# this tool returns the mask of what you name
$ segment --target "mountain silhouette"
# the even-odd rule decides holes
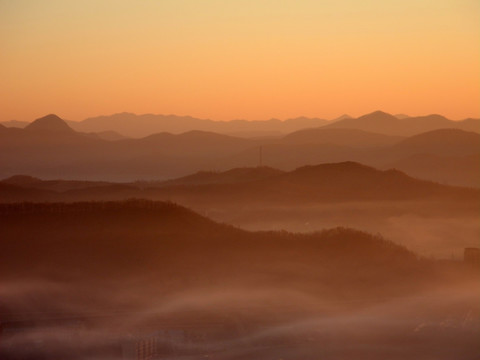
[[[76,131],[86,133],[102,133],[112,131],[116,133],[115,138],[122,137],[128,137],[141,138],[155,133],[168,132],[174,134],[184,133],[193,130],[198,130],[242,137],[276,137],[304,129],[325,126],[329,127],[357,129],[377,133],[400,136],[409,136],[441,128],[458,128],[467,131],[480,132],[480,119],[467,119],[460,121],[451,121],[440,115],[433,115],[412,117],[401,114],[393,115],[380,111],[375,112],[355,118],[345,114],[331,121],[318,118],[299,117],[285,120],[273,119],[262,121],[233,120],[229,121],[214,121],[206,119],[200,119],[189,116],[143,114],[122,113],[106,116],[100,116],[86,119],[82,121],[67,121],[68,125]],[[5,127],[25,128],[29,122],[12,120],[1,122]],[[105,133],[105,138],[109,137]]]
[[[119,113],[114,115],[89,118],[79,122],[69,122],[69,125],[77,131],[88,132],[99,132],[112,130],[124,136],[139,138],[157,133],[166,132],[174,134],[178,134],[194,130],[219,133],[222,134],[245,134],[250,133],[257,137],[263,134],[267,134],[277,133],[284,134],[304,128],[315,127],[321,126],[327,124],[327,120],[316,118],[299,117],[282,121],[277,119],[273,119],[262,121],[233,120],[229,121],[214,121],[207,119],[200,119],[189,116],[165,115],[146,114],[140,115],[129,113]]]
[[[456,129],[439,129],[410,137],[401,141],[392,147],[392,150],[396,152],[400,152],[404,155],[417,154],[432,154],[450,156],[470,155],[478,153],[480,149],[480,134]]]
[[[10,120],[8,121],[4,121],[0,122],[0,125],[2,125],[6,127],[9,127],[24,128],[31,123],[26,121]]]
[[[466,131],[479,132],[480,126],[480,119],[468,118],[458,122],[461,126],[460,128]]]
[[[323,143],[354,147],[373,147],[391,145],[400,141],[403,137],[383,135],[355,129],[328,128],[320,127],[320,128],[300,130],[287,135],[281,139],[281,143],[294,144]]]
[[[41,178],[74,180],[79,179],[129,182],[136,180],[163,180],[181,177],[200,171],[222,172],[228,169],[257,166],[260,162],[260,147],[262,152],[262,164],[279,170],[290,171],[300,166],[327,163],[354,161],[381,168],[416,154],[429,154],[435,156],[466,156],[480,153],[476,134],[456,129],[436,130],[430,134],[418,135],[408,138],[374,133],[363,130],[345,128],[321,127],[306,129],[278,138],[246,139],[206,131],[194,130],[179,134],[159,133],[138,139],[102,139],[98,134],[87,134],[74,131],[60,119],[52,114],[34,122],[25,129],[0,127],[0,179],[19,174],[27,174]],[[375,121],[386,122],[394,121],[401,122],[413,119],[399,120],[385,113],[379,112],[373,116]],[[431,180],[439,180],[432,175]],[[355,122],[359,119],[348,119]],[[440,118],[434,117],[435,122]]]
[[[212,184],[231,184],[256,181],[271,178],[280,174],[284,172],[283,171],[269,167],[257,167],[253,168],[238,168],[232,169],[222,172],[214,172],[202,171],[194,174],[179,178],[159,183],[157,183],[157,186],[172,186],[177,185],[186,186]],[[154,185],[152,182],[150,186]]]
[[[37,189],[33,187],[22,186],[18,186],[13,184],[9,184],[8,182],[0,181],[0,195],[1,203],[29,202],[53,201],[56,199],[58,194],[55,192]]]
[[[312,203],[326,201],[362,201],[420,199],[438,198],[463,199],[470,197],[478,197],[478,191],[449,187],[426,181],[415,179],[397,170],[390,170],[382,171],[354,162],[336,163],[307,166],[263,180],[249,183],[236,184],[234,188],[229,190],[234,194],[229,193],[226,187],[205,186],[204,188],[190,189],[178,189],[181,198],[185,199],[184,195],[191,194],[197,199],[202,197],[230,201],[235,198],[239,203],[249,200],[255,202],[292,203]],[[175,191],[171,191],[169,195],[171,199],[175,199]]]
[[[112,141],[128,139],[128,137],[122,135],[114,131],[100,131],[102,132],[94,133],[85,133],[85,135],[95,139],[98,139]]]
[[[279,192],[279,198],[283,192],[289,200],[316,201],[370,200],[421,199],[435,197],[454,197],[469,193],[467,190],[451,188],[430,182],[415,179],[397,170],[392,169],[383,171],[358,163],[349,161],[345,162],[301,167],[293,171],[280,175],[269,183],[262,186],[264,192],[271,192],[272,198],[275,190]],[[478,192],[471,192],[478,196]]]
[[[26,175],[15,175],[1,181],[4,183],[21,186],[25,186],[28,187],[33,185],[37,183],[41,183],[43,181],[40,179],[32,176]]]
[[[480,187],[480,154],[467,155],[463,156],[442,156],[427,154],[415,154],[388,164],[384,168],[394,168],[407,173],[410,175],[420,179],[432,180],[439,183],[476,188]]]
[[[345,289],[352,297],[367,293],[381,284],[382,294],[386,295],[399,288],[396,282],[402,280],[404,285],[417,281],[429,273],[424,267],[427,263],[418,261],[416,255],[402,247],[380,237],[349,229],[337,228],[313,234],[294,234],[283,232],[248,232],[215,222],[183,207],[171,203],[131,200],[124,202],[96,202],[65,204],[59,203],[0,205],[0,238],[16,240],[0,242],[0,269],[4,278],[26,279],[37,278],[47,279],[58,278],[59,272],[69,283],[82,281],[95,282],[114,281],[140,275],[146,280],[155,279],[154,284],[174,284],[174,289],[190,289],[196,286],[223,284],[276,288],[286,286],[290,289],[309,289],[310,293],[322,292],[329,287],[336,290],[331,295]],[[367,276],[369,280],[368,290],[361,279]],[[391,288],[384,280],[387,273]],[[167,285],[162,291],[173,288]],[[407,274],[416,276],[411,279]]]
[[[34,131],[39,131],[61,133],[73,133],[74,131],[67,123],[55,114],[51,114],[38,119],[37,119],[25,127],[25,130]]]
[[[0,183],[13,185],[20,187],[41,190],[53,191],[60,192],[70,190],[86,188],[90,188],[106,186],[110,186],[113,184],[108,182],[100,181],[90,181],[68,180],[57,179],[55,180],[44,180],[34,177],[26,175],[17,175],[10,177],[3,180]]]
[[[30,189],[55,191],[51,200],[60,199],[67,201],[92,200],[122,200],[132,198],[142,198],[178,201],[186,204],[219,203],[279,203],[283,204],[349,201],[376,201],[418,199],[456,199],[460,201],[477,198],[480,193],[476,190],[452,187],[413,178],[398,170],[380,170],[354,162],[343,162],[301,167],[290,172],[284,172],[269,168],[252,168],[234,169],[221,173],[201,172],[177,179],[163,182],[136,182],[125,184],[98,182],[51,180],[28,183],[29,179],[15,177],[4,180],[0,183]],[[20,197],[25,201],[25,195]]]
[[[353,117],[347,114],[344,114],[336,118],[330,121],[334,122],[347,119],[351,119]]]
[[[454,128],[463,129],[467,131],[473,131],[480,132],[480,120],[476,119],[469,119],[462,121],[452,121],[440,115],[435,114],[426,116],[399,118],[390,114],[380,111],[376,111],[354,119],[344,119],[324,126],[327,128],[343,128],[356,129],[383,134],[401,136],[410,136],[438,129],[449,128]],[[475,123],[477,128],[473,129],[474,125]]]
[[[357,118],[346,118],[325,126],[325,127],[340,128],[350,128],[373,132],[381,133],[385,133],[385,128],[393,123],[395,123],[398,119],[392,115],[381,111],[375,111],[375,112],[361,116]]]
[[[58,178],[67,173],[69,179],[81,178],[98,179],[122,179],[161,178],[184,175],[205,168],[210,161],[255,145],[256,141],[201,131],[192,131],[177,135],[166,133],[156,134],[140,139],[121,139],[113,141],[107,141],[95,136],[76,132],[64,126],[64,122],[51,115],[30,124],[31,128],[22,129],[14,128],[0,128],[0,176],[6,177],[21,173],[46,178]]]

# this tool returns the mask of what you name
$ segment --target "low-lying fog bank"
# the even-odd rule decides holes
[[[273,206],[262,204],[251,204],[242,206],[219,204],[208,206],[204,204],[191,207],[195,210],[217,221],[227,223],[250,231],[273,230],[285,230],[293,232],[306,233],[341,226],[349,227],[372,233],[379,233],[398,244],[402,245],[423,256],[448,259],[462,259],[464,247],[478,247],[480,236],[480,224],[478,217],[480,206],[474,203],[463,203],[456,204],[416,201],[397,202],[359,202],[329,203],[309,205]]]
[[[90,308],[84,304],[64,301],[69,297],[70,287],[59,283],[37,282],[3,285],[0,295],[3,299],[32,310],[27,320],[18,314],[4,322],[0,345],[1,359],[137,359],[150,356],[159,359],[296,359],[300,358],[345,359],[475,359],[478,355],[479,317],[480,297],[478,283],[463,283],[403,297],[352,302],[326,301],[320,297],[304,293],[274,289],[229,288],[227,283],[223,288],[185,291],[164,296],[153,284],[142,294],[135,282],[124,287],[116,286],[113,291],[89,295],[102,298],[103,310]],[[37,297],[49,300],[52,307],[49,313],[35,311]],[[44,296],[51,291],[50,298]]]
[[[460,260],[438,260],[425,258],[381,236],[346,228],[334,228],[312,233],[293,233],[285,231],[247,231],[213,221],[179,205],[141,200],[133,201],[31,204],[0,204],[0,271],[2,275],[0,290],[0,358],[5,360],[72,359],[233,359],[297,359],[301,358],[344,359],[473,359],[478,356],[479,317],[480,311],[479,263]]]

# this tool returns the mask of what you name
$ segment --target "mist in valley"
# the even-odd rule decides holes
[[[262,231],[247,231],[210,220],[176,204],[131,200],[120,202],[47,203],[4,204],[0,206],[1,236],[1,269],[4,278],[0,292],[1,335],[0,352],[2,359],[134,359],[150,356],[160,359],[176,358],[181,359],[209,358],[214,359],[292,359],[321,356],[327,359],[359,358],[370,359],[396,358],[431,359],[475,358],[478,354],[480,297],[477,266],[459,259],[438,260],[425,257],[381,236],[346,228],[287,232],[288,222],[278,231],[266,231],[266,227],[281,223],[278,215],[292,219],[292,210],[301,218],[309,220],[310,214],[321,217],[328,209],[251,209],[257,219],[269,214],[275,219],[271,223],[257,222]],[[351,204],[337,205],[335,211],[349,217],[360,211]],[[364,215],[367,219],[380,210],[373,205]]]
[[[475,183],[476,162],[464,161],[450,184],[435,182],[436,175],[423,166],[428,176],[420,179],[397,169],[367,166],[357,160],[369,158],[378,165],[426,148],[439,159],[446,152],[442,144],[446,137],[457,156],[478,152],[478,134],[456,131],[435,131],[408,138],[403,135],[380,135],[342,129],[308,129],[274,139],[243,139],[210,133],[160,134],[142,139],[101,140],[77,133],[52,115],[31,124],[35,128],[3,133],[7,150],[15,153],[14,159],[2,153],[9,172],[27,169],[30,175],[16,175],[0,180],[0,271],[3,277],[0,292],[0,358],[7,360],[68,359],[76,360],[191,359],[386,359],[477,359],[480,330],[479,188],[460,186]],[[276,156],[279,166],[227,167],[251,162],[251,156]],[[62,162],[69,176],[42,179],[37,172],[47,174]],[[151,174],[136,181],[112,182],[108,179],[147,173]],[[372,113],[366,119],[391,118],[383,113]],[[172,177],[168,180],[147,177],[159,173]],[[221,170],[205,171],[211,163],[219,164]]]
[[[3,331],[0,353],[4,359],[122,359],[139,357],[138,343],[151,341],[154,345],[156,358],[196,359],[200,358],[219,359],[295,359],[321,356],[327,359],[348,359],[352,357],[363,359],[402,359],[406,357],[414,359],[475,359],[478,355],[478,338],[480,334],[478,285],[476,281],[446,286],[404,297],[351,302],[331,301],[307,294],[270,288],[254,290],[250,288],[231,288],[226,284],[221,288],[197,290],[166,296],[152,294],[152,283],[147,294],[132,296],[131,291],[139,289],[134,286],[128,290],[118,287],[104,300],[107,307],[93,311],[80,304],[65,306],[64,298],[69,292],[59,284],[31,283],[21,289],[3,286],[1,297],[9,302],[23,302],[23,309],[34,311],[29,315],[40,323],[25,329]],[[37,293],[39,288],[45,289],[53,286],[57,288],[57,296],[44,298],[55,309],[46,320],[38,321],[37,300],[43,296]],[[86,296],[106,297],[103,292]]]
[[[379,233],[391,240],[406,247],[423,256],[447,259],[463,259],[464,247],[476,247],[480,238],[480,224],[478,217],[480,206],[475,203],[455,205],[451,207],[444,203],[415,202],[356,202],[279,206],[270,206],[263,204],[257,204],[233,206],[222,204],[215,204],[210,207],[202,205],[198,206],[192,204],[192,208],[209,217],[218,221],[228,223],[251,231],[270,230],[283,230],[306,233],[341,226],[350,227],[372,233]]]
[[[480,62],[478,23],[480,16],[478,1],[307,1],[173,0],[151,1],[99,0],[93,1],[46,0],[40,1],[0,1],[0,309],[0,360],[480,360]]]

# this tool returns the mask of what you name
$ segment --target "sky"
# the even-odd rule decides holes
[[[41,0],[0,0],[0,121],[13,119],[27,121],[52,113],[70,120],[82,120],[88,117],[122,112],[187,115],[214,120],[288,118],[303,116],[331,119],[346,113],[356,117],[379,109],[394,114],[422,115],[438,113],[453,119],[480,117],[480,2],[476,0],[168,0]]]

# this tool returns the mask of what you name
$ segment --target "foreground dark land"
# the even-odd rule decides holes
[[[326,359],[478,359],[479,312],[478,270],[460,261],[442,261],[425,259],[379,236],[344,228],[336,228],[315,233],[297,234],[281,231],[250,232],[212,221],[173,203],[133,200],[121,202],[44,203],[0,204],[0,270],[2,274],[0,358],[5,359],[117,359],[152,358],[273,359],[321,358]]]

